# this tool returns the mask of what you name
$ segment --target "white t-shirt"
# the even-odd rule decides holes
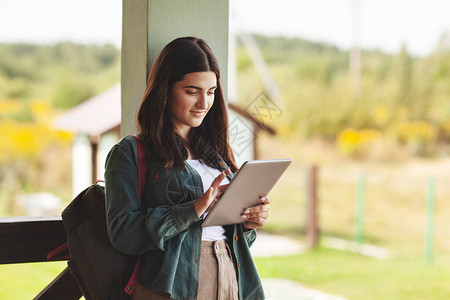
[[[186,160],[189,165],[193,167],[197,171],[201,177],[203,186],[204,193],[209,188],[214,180],[214,179],[222,172],[209,166],[203,163],[199,160]],[[224,227],[220,226],[209,226],[202,228],[202,241],[209,241],[224,240],[226,239]],[[229,183],[229,179],[225,178],[221,183],[222,185]],[[205,212],[204,218],[207,214]]]

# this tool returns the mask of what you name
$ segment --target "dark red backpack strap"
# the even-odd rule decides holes
[[[48,253],[47,256],[47,260],[49,261],[68,260],[70,259],[70,254],[68,248],[68,242],[67,242],[62,245]]]
[[[133,135],[137,142],[138,146],[138,185],[139,195],[142,203],[142,196],[145,184],[146,178],[146,168],[145,149],[141,140],[138,135]],[[124,290],[127,294],[132,295],[137,283],[140,268],[141,260],[140,256],[138,256],[135,267],[129,281]]]

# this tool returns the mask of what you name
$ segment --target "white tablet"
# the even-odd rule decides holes
[[[260,160],[246,161],[241,167],[219,200],[210,211],[202,224],[203,227],[209,226],[226,225],[241,223],[246,221],[241,216],[246,208],[261,204],[260,198],[268,194],[290,164],[291,159],[277,159],[275,160]]]

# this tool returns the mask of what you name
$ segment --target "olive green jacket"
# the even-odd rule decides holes
[[[137,142],[133,136],[126,136],[111,149],[106,160],[105,183],[107,226],[110,239],[116,249],[127,254],[141,256],[141,267],[139,275],[139,283],[151,290],[169,293],[171,298],[180,300],[197,298],[202,228],[202,219],[198,217],[193,202],[203,195],[203,186],[200,175],[186,161],[184,171],[174,168],[166,170],[161,160],[147,158],[147,177],[141,202],[138,191],[137,158]],[[225,226],[228,243],[231,249],[238,276],[239,299],[264,299],[263,289],[249,250],[256,237],[255,230],[246,231],[242,224]],[[228,168],[222,158],[216,154],[215,166],[222,171]],[[229,180],[235,175],[230,173]]]

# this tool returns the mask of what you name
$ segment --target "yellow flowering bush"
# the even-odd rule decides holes
[[[72,140],[72,135],[67,133],[61,133],[51,128],[51,122],[56,115],[47,102],[43,100],[36,100],[29,103],[24,103],[14,100],[0,100],[0,163],[9,162],[16,160],[23,160],[30,161],[38,158],[48,147],[62,145],[66,145]],[[24,122],[17,121],[15,117],[23,111],[26,105],[29,105],[33,120]]]
[[[367,155],[370,148],[373,144],[381,139],[381,134],[378,130],[369,129],[355,130],[357,129],[348,128],[340,133],[337,142],[339,151],[345,156],[354,157],[359,157]]]
[[[397,141],[403,144],[417,143],[426,144],[430,143],[435,142],[438,132],[438,128],[431,124],[424,121],[407,121],[396,124],[394,131]]]
[[[393,128],[393,134],[397,142],[402,145],[406,146],[410,153],[414,155],[420,155],[429,154],[430,150],[432,152],[437,140],[438,134],[438,127],[434,126],[434,125],[424,121],[405,121],[396,124]]]

